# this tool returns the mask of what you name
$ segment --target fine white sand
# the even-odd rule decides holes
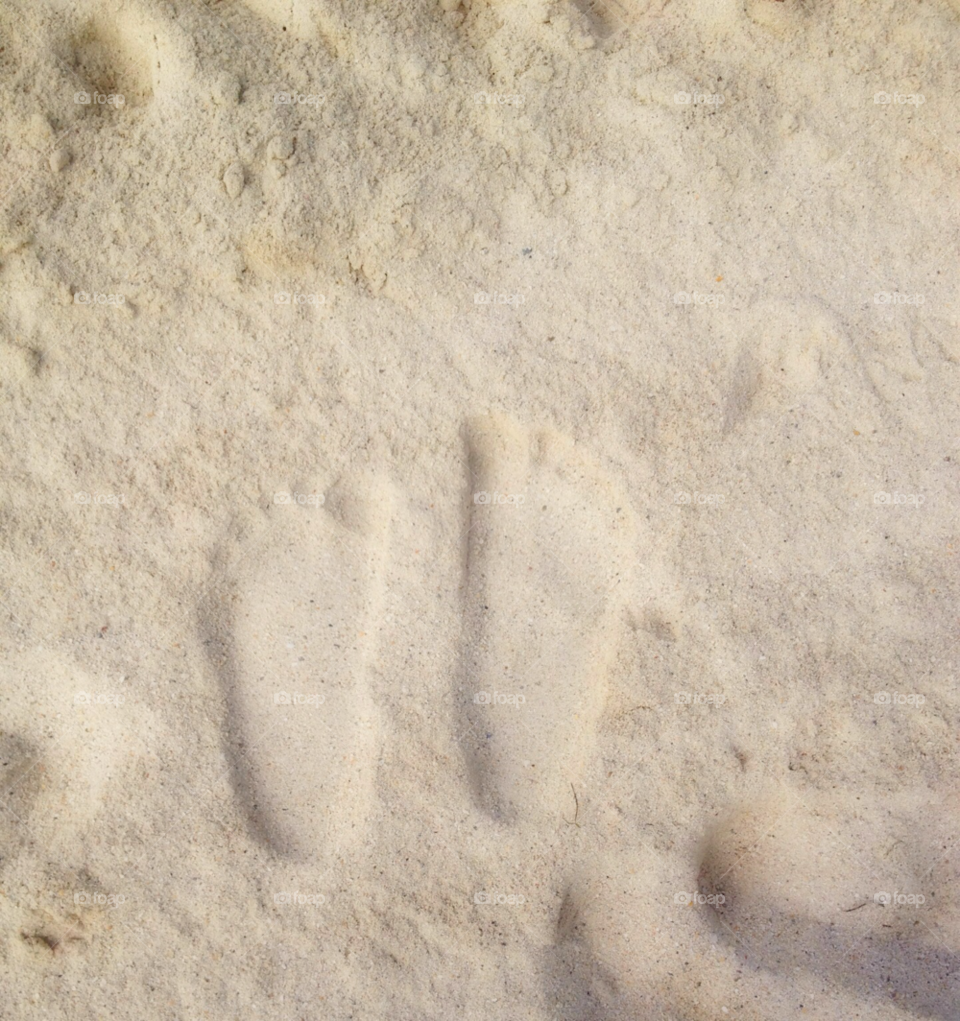
[[[0,1020],[529,1021],[892,1021],[960,1018],[960,687],[958,681],[960,353],[957,277],[960,2],[875,0],[4,0],[0,27]]]

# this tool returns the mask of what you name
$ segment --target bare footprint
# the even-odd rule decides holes
[[[0,688],[6,695],[0,716],[0,872],[22,856],[41,855],[53,860],[69,855],[78,836],[93,829],[109,795],[122,790],[127,771],[146,753],[155,722],[151,709],[138,697],[136,681],[88,673],[74,660],[54,651],[36,648],[8,655],[0,666]]]
[[[862,997],[885,999],[922,1017],[954,1018],[960,1005],[960,965],[951,893],[955,885],[955,869],[949,867],[956,836],[922,848],[917,839],[940,810],[927,794],[879,797],[820,794],[816,800],[782,788],[769,799],[735,809],[716,825],[704,843],[699,879],[702,899],[721,931],[750,962],[775,973],[790,975],[797,969],[834,977],[838,983]]]
[[[467,439],[472,480],[466,587],[467,649],[463,680],[469,726],[462,739],[478,801],[498,820],[511,821],[574,813],[576,785],[593,746],[597,722],[604,705],[607,669],[615,652],[619,612],[625,595],[633,522],[625,499],[602,473],[581,456],[570,441],[550,431],[531,434],[503,417],[487,417],[469,422]]]
[[[663,940],[650,937],[661,928],[655,861],[649,856],[636,876],[616,864],[610,876],[598,870],[596,860],[588,872],[569,884],[558,912],[553,943],[541,949],[537,963],[542,984],[555,1021],[700,1021],[723,1016],[722,1001],[715,996],[691,996],[674,977],[675,962],[661,954]]]
[[[230,575],[219,609],[207,623],[222,640],[222,670],[231,712],[231,741],[236,782],[260,836],[277,851],[296,857],[344,847],[360,835],[371,804],[376,733],[374,709],[365,676],[382,589],[382,569],[389,531],[390,499],[386,485],[373,477],[339,484],[327,493],[278,494],[281,501],[270,508],[270,525]]]

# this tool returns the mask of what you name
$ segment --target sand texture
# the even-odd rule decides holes
[[[956,1021],[960,1016],[960,329],[957,262],[960,199],[960,0],[0,0],[0,1021]]]

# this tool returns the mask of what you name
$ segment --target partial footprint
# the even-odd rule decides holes
[[[723,427],[725,433],[731,432],[750,416],[784,408],[792,401],[798,401],[836,381],[837,374],[852,363],[852,354],[842,325],[834,314],[820,301],[796,298],[792,300],[772,299],[758,302],[746,312],[740,331],[744,338],[735,361]]]
[[[329,493],[284,494],[289,502],[271,507],[271,521],[263,536],[243,553],[242,563],[230,572],[220,612],[210,623],[223,640],[223,672],[231,713],[231,739],[237,782],[259,834],[280,853],[298,856],[342,848],[360,835],[372,800],[376,717],[365,676],[379,609],[390,516],[390,497],[384,482],[369,478],[335,486]]]
[[[94,105],[105,104],[117,107],[143,105],[153,96],[152,77],[148,53],[144,47],[127,45],[128,38],[114,17],[94,17],[87,21],[76,35],[73,44],[73,59],[76,70],[87,87],[88,102]]]
[[[85,9],[90,12],[66,40],[67,62],[72,65],[82,89],[75,98],[82,108],[107,113],[147,106],[155,97],[176,98],[180,93],[193,87],[198,73],[192,38],[175,23],[161,19],[144,3],[128,3],[120,9],[113,3],[94,3]]]
[[[956,841],[938,841],[925,851],[918,840],[932,836],[937,807],[912,797],[820,796],[815,800],[781,789],[769,800],[735,810],[716,826],[705,842],[699,878],[702,898],[723,932],[752,963],[784,976],[800,969],[833,979],[861,996],[890,1000],[925,1017],[956,1018],[960,1009],[960,953],[956,944],[955,907],[951,903],[956,870],[947,880],[940,843],[952,850]]]
[[[9,654],[0,666],[0,688],[5,694],[0,730],[0,871],[24,854],[42,853],[53,860],[70,852],[78,833],[89,832],[111,791],[121,789],[126,772],[144,753],[155,725],[152,712],[137,695],[137,684],[120,677],[106,677],[88,673],[71,660],[49,650],[35,649]]]
[[[563,437],[547,431],[532,435],[505,418],[489,417],[469,422],[467,439],[472,482],[466,589],[467,652],[464,667],[468,729],[462,740],[478,800],[491,815],[503,821],[573,815],[576,804],[570,787],[578,782],[594,743],[596,726],[604,705],[607,669],[616,651],[620,611],[625,597],[633,532],[632,519],[625,497]]]
[[[631,0],[573,0],[574,6],[587,21],[592,35],[599,40],[605,40],[630,26],[636,15]]]
[[[28,742],[16,734],[0,733],[0,864],[7,860],[25,842],[27,820],[35,805],[42,788],[45,766],[42,753],[37,746]]]
[[[538,962],[541,980],[552,1015],[558,1021],[637,1021],[643,1019],[662,1021],[694,1021],[722,1016],[721,1006],[712,995],[700,1007],[672,976],[676,962],[664,953],[663,921],[659,909],[662,902],[655,893],[655,861],[641,850],[644,867],[634,869],[613,861],[610,875],[595,868],[568,887],[558,914],[554,943],[541,951]],[[708,981],[713,984],[717,977],[714,970]]]
[[[92,940],[107,938],[114,927],[111,917],[114,911],[122,909],[128,898],[123,893],[111,893],[85,866],[79,869],[44,861],[35,861],[8,881],[19,893],[16,904],[5,904],[6,914],[0,914],[0,925],[19,934],[24,963],[34,955],[44,959],[51,953],[57,955],[85,950]]]

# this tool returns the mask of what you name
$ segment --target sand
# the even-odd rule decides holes
[[[637,1021],[951,1019],[960,1015],[960,806],[957,578],[960,345],[956,276],[960,6],[957,0],[561,0],[376,3],[372,0],[5,0],[0,18],[0,1019]]]

